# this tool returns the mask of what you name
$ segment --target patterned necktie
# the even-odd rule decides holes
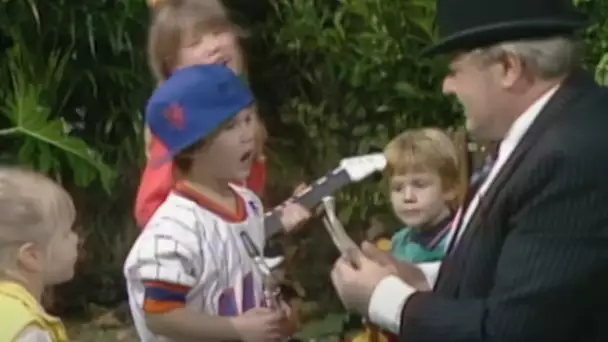
[[[495,154],[489,154],[486,158],[483,166],[478,170],[473,173],[470,179],[469,184],[469,191],[473,196],[477,190],[485,180],[488,176],[496,160]]]

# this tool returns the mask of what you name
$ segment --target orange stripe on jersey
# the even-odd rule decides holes
[[[145,289],[143,311],[150,313],[165,313],[185,306],[186,296],[189,290],[186,286],[156,281],[144,282]]]
[[[151,299],[144,299],[143,311],[147,313],[158,314],[170,312],[177,309],[184,308],[186,303],[182,302],[164,301],[159,301]]]
[[[186,294],[190,291],[190,287],[182,285],[164,282],[156,281],[148,281],[143,283],[146,288],[157,288],[167,290],[173,292],[182,294]]]
[[[218,203],[207,197],[199,191],[195,189],[189,184],[183,181],[178,181],[175,186],[175,191],[182,196],[196,202],[199,206],[208,210],[219,216],[227,222],[243,222],[247,217],[247,212],[246,212],[244,199],[237,193],[231,189],[234,195],[236,201],[234,211],[232,208],[228,208]]]

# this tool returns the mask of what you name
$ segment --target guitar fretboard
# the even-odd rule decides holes
[[[293,201],[308,209],[312,209],[319,204],[324,197],[330,195],[352,182],[347,172],[342,168],[336,168],[325,176],[317,180],[303,193],[293,198]],[[269,237],[277,233],[283,229],[283,226],[280,220],[281,210],[285,205],[280,205],[265,214],[265,226],[266,236]]]

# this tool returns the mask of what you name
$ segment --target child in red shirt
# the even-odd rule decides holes
[[[149,3],[155,13],[150,29],[149,40],[149,54],[151,66],[157,79],[162,83],[176,70],[197,64],[225,64],[237,74],[244,74],[244,59],[238,41],[238,30],[229,20],[226,12],[219,0],[156,0]],[[135,203],[135,216],[138,226],[143,227],[170,192],[174,185],[176,171],[171,162],[161,167],[146,165],[142,176]],[[256,115],[258,127],[256,133],[257,157],[253,163],[249,177],[245,180],[235,182],[243,182],[258,195],[262,196],[267,177],[266,160],[263,149],[267,136],[265,126]],[[165,146],[149,132],[146,126],[145,131],[146,152],[147,158],[151,160],[167,154]],[[208,27],[208,33],[200,37],[192,37],[193,27]],[[174,37],[186,35],[192,43],[185,46],[178,46]],[[197,1],[196,5],[191,5],[193,1]]]

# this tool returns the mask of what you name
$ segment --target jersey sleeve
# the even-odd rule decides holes
[[[144,285],[143,310],[148,313],[165,313],[175,309],[185,307],[186,297],[190,290],[197,282],[203,269],[203,252],[201,248],[201,238],[197,232],[196,221],[192,219],[179,219],[172,217],[157,217],[148,225],[137,243],[137,248],[136,260],[130,268],[129,273]]]

